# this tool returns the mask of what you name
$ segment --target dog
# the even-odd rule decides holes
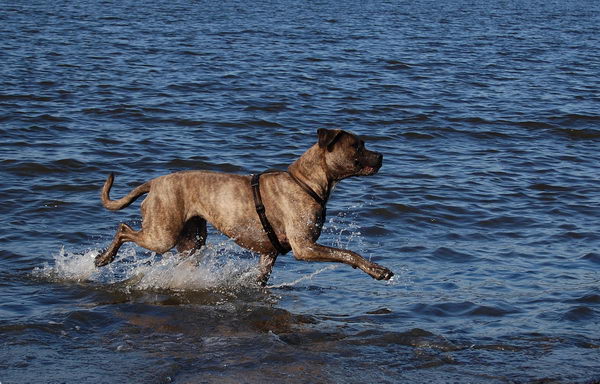
[[[95,258],[95,266],[101,267],[113,261],[121,245],[126,242],[133,242],[142,247],[161,254],[175,247],[180,252],[195,252],[205,244],[207,233],[207,222],[243,247],[260,254],[258,283],[265,286],[277,257],[292,250],[296,259],[306,261],[341,262],[360,269],[377,280],[388,280],[394,275],[389,269],[367,260],[355,252],[317,244],[326,215],[326,203],[334,186],[343,179],[354,176],[368,176],[376,174],[382,166],[383,155],[366,149],[364,141],[350,132],[322,128],[317,130],[318,142],[312,146],[285,171],[271,172],[250,176],[198,170],[177,172],[158,177],[138,186],[125,196],[111,201],[109,194],[114,181],[114,173],[109,175],[102,188],[101,197],[103,206],[110,210],[119,210],[128,206],[143,194],[149,194],[141,204],[142,228],[139,232],[124,223],[120,223],[111,245]]]

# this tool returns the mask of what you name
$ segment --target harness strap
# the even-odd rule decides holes
[[[260,191],[260,187],[259,180],[262,173],[252,175],[251,184],[254,200],[256,210],[261,222],[262,226],[274,248],[276,249],[279,254],[285,254],[289,251],[282,246],[277,237],[271,225],[266,216],[265,208],[262,202]]]
[[[316,192],[305,183],[299,179],[297,178],[292,174],[288,172],[288,175],[307,193],[320,205],[325,209],[326,205],[327,195],[325,198],[321,198]]]
[[[326,205],[328,198],[329,192],[323,199],[311,188],[308,185],[297,178],[288,171],[288,174],[294,181],[322,207],[322,220],[321,225],[325,221],[326,215]]]

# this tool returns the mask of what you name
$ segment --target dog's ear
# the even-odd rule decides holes
[[[317,130],[318,139],[318,143],[320,148],[327,148],[328,151],[332,151],[335,143],[339,138],[344,131],[338,129],[332,130],[321,128]]]

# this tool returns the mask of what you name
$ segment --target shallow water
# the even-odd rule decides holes
[[[453,0],[446,2],[242,2],[175,1],[165,5],[142,1],[4,3],[0,15],[0,214],[0,379],[1,383],[126,382],[131,383],[344,382],[587,383],[600,381],[600,221],[599,144],[600,6],[594,1],[543,2],[510,0],[491,5],[482,1]],[[292,254],[278,258],[268,289],[254,287],[257,258],[211,229],[206,249],[189,257],[172,252],[160,256],[126,244],[113,265],[96,271],[92,258],[109,243],[120,220],[139,227],[139,202],[117,214],[103,209],[97,193],[109,171],[117,172],[113,196],[121,196],[148,178],[183,169],[206,169],[245,174],[273,168],[283,169],[312,144],[318,127],[348,129],[366,138],[367,146],[384,154],[384,166],[377,176],[340,182],[330,201],[322,243],[352,249],[396,272],[392,282],[379,282],[347,266],[294,261]]]

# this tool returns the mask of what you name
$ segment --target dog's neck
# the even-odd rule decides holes
[[[304,153],[304,154],[288,167],[288,172],[296,178],[302,181],[321,197],[326,201],[335,184],[335,180],[326,171],[325,159],[322,153],[317,152],[322,151],[316,143]]]

